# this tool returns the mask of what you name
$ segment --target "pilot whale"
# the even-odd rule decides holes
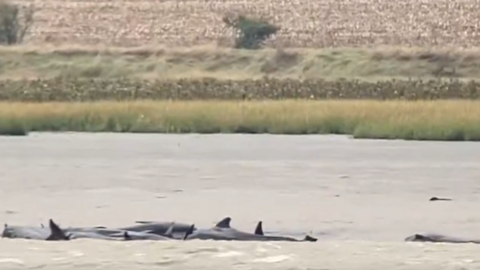
[[[405,241],[410,242],[427,242],[448,243],[469,243],[480,244],[480,239],[469,239],[463,238],[444,235],[438,234],[415,234],[405,238]]]
[[[183,239],[188,240],[213,240],[236,241],[294,241],[296,242],[301,241],[305,241],[314,242],[318,240],[314,238],[309,236],[302,240],[298,240],[293,238],[280,236],[267,236],[263,234],[262,222],[258,223],[254,233],[245,232],[235,229],[230,226],[231,221],[231,217],[226,217],[217,223],[214,227],[207,229],[198,229],[188,235]]]
[[[70,239],[87,238],[109,240],[125,241],[144,240],[160,241],[167,240],[176,240],[183,239],[185,234],[180,237],[176,238],[174,236],[174,230],[177,224],[175,222],[171,222],[165,233],[161,233],[163,229],[158,229],[164,226],[164,224],[159,225],[157,224],[151,224],[151,226],[143,227],[145,229],[154,229],[152,230],[140,230],[140,227],[136,228],[136,230],[127,230],[123,228],[119,229],[109,229],[101,226],[85,228],[69,228],[63,230],[70,233]],[[190,227],[186,233],[190,234],[193,227]],[[178,226],[177,229],[178,232]]]
[[[2,238],[16,238],[36,240],[44,240],[48,241],[63,240],[68,240],[69,238],[58,226],[52,219],[50,219],[48,228],[42,225],[41,227],[25,226],[18,226],[5,224],[4,229],[2,233]]]
[[[136,225],[118,228],[119,230],[133,232],[147,232],[151,234],[154,234],[162,236],[166,236],[167,232],[171,229],[170,236],[181,239],[187,232],[191,231],[191,224],[171,222],[166,222],[144,221],[136,221]],[[196,229],[194,225],[193,230]],[[173,228],[170,227],[173,226]]]
[[[263,236],[267,239],[269,239],[265,241],[288,241],[295,242],[304,241],[311,242],[315,242],[318,240],[317,239],[311,236],[307,235],[303,238],[305,239],[299,240],[291,237],[283,236],[266,236],[263,231],[263,222],[261,221],[259,221],[257,225],[254,233],[257,235],[259,235]]]

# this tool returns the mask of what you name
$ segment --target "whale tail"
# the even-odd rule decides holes
[[[303,241],[312,242],[317,242],[318,239],[308,235],[306,235],[304,239],[303,240]]]
[[[187,239],[189,235],[193,234],[195,228],[195,224],[192,224],[189,229],[185,232],[185,234],[183,238],[183,240],[186,240]]]

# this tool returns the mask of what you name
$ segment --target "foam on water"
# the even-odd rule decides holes
[[[350,241],[317,243],[281,243],[279,249],[271,245],[245,242],[231,242],[221,241],[208,243],[204,241],[174,242],[156,242],[146,246],[141,243],[129,243],[129,245],[119,245],[106,241],[100,246],[97,240],[58,242],[53,245],[41,241],[15,242],[0,240],[0,266],[4,269],[27,269],[48,266],[48,269],[62,269],[69,264],[75,269],[144,269],[150,267],[167,266],[171,269],[275,269],[279,268],[286,269],[370,269],[478,269],[480,265],[480,246],[472,244],[459,245],[451,244],[426,244],[420,245],[405,243],[383,243]],[[31,245],[37,249],[25,252]]]

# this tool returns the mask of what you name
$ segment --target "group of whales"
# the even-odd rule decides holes
[[[316,242],[317,238],[307,235],[302,239],[297,239],[285,236],[269,235],[264,234],[262,221],[259,221],[253,233],[240,231],[230,226],[231,221],[231,217],[226,217],[211,228],[205,229],[197,229],[194,224],[179,223],[171,222],[137,221],[135,225],[119,228],[107,228],[103,226],[89,227],[76,227],[62,228],[51,219],[49,221],[49,226],[14,226],[5,224],[5,226],[2,234],[2,238],[15,238],[54,241],[66,241],[83,238],[116,241],[149,240],[157,241],[166,240],[213,240],[236,241],[278,241],[301,242]],[[480,239],[465,239],[449,236],[437,234],[415,234],[406,238],[405,241],[418,242],[470,243],[480,244]]]
[[[151,240],[155,241],[162,240],[214,240],[237,241],[278,241],[301,242],[316,242],[317,238],[307,235],[301,240],[285,236],[265,235],[263,231],[262,220],[258,223],[253,233],[245,232],[230,227],[231,217],[225,217],[214,226],[208,229],[197,229],[194,224],[190,224],[170,222],[140,221],[135,221],[136,224],[128,227],[110,229],[102,226],[90,227],[76,227],[62,228],[50,218],[48,227],[42,225],[37,227],[29,226],[14,226],[6,224],[2,234],[2,238],[15,238],[54,241],[65,241],[84,238],[93,239],[119,241],[144,240]]]

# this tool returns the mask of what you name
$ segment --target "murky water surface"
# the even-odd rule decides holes
[[[405,237],[414,233],[429,232],[465,237],[480,238],[480,143],[456,142],[421,142],[353,140],[346,137],[326,136],[213,135],[67,134],[35,134],[22,138],[0,137],[0,218],[4,223],[22,225],[45,223],[52,218],[64,226],[102,225],[109,226],[130,225],[136,220],[162,220],[194,223],[199,227],[208,227],[225,216],[232,216],[232,226],[252,232],[257,221],[263,220],[265,231],[301,237],[307,232],[319,238],[318,243],[248,243],[199,241],[181,242],[127,242],[113,243],[105,241],[79,240],[68,242],[52,242],[0,239],[0,269],[9,269],[260,269],[480,269],[480,245],[403,243]],[[453,198],[453,201],[428,202],[432,196]]]

